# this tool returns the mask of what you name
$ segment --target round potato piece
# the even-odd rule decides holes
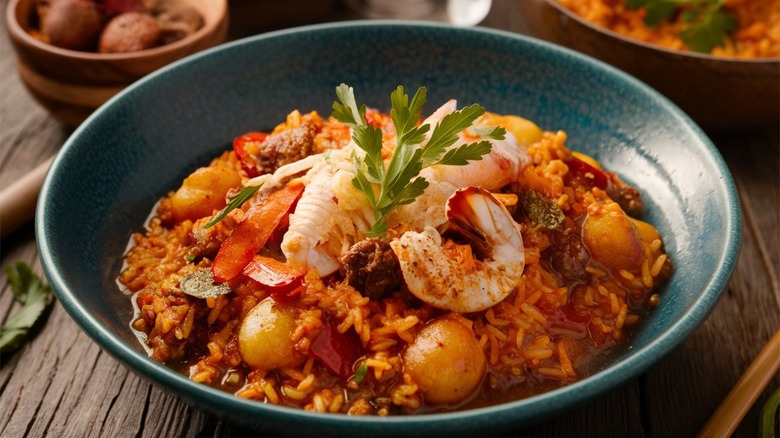
[[[295,326],[295,313],[294,309],[280,304],[269,297],[259,303],[250,311],[242,322],[238,333],[239,351],[244,361],[253,368],[268,370],[289,366],[298,366],[307,358],[296,349],[290,335]]]
[[[405,370],[410,374],[427,403],[432,405],[445,404],[453,404],[463,401],[473,394],[482,381],[486,370],[486,357],[472,331],[459,322],[445,317],[435,320],[424,327],[404,353]]]
[[[521,146],[528,146],[537,142],[542,139],[542,130],[534,123],[524,118],[513,115],[500,115],[492,113],[486,113],[485,117],[488,123],[503,127],[509,132],[511,132]]]
[[[226,204],[225,198],[228,190],[241,185],[241,176],[234,170],[224,166],[210,166],[197,169],[183,181],[182,185],[171,198],[172,215],[176,223],[188,219],[193,221],[211,214],[216,210],[222,209]]]
[[[587,216],[583,224],[582,233],[584,243],[594,259],[609,269],[617,270],[622,269],[632,272],[637,272],[645,258],[642,242],[642,238],[633,220],[622,211],[618,204],[613,203],[597,204],[589,206]]]

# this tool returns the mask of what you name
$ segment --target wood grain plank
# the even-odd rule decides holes
[[[773,285],[776,281],[776,271],[769,270],[763,260],[759,240],[766,238],[767,230],[757,229],[746,222],[743,231],[743,243],[739,259],[728,289],[709,318],[683,345],[646,374],[651,429],[647,432],[654,436],[694,436],[705,423],[753,359],[780,325],[780,313]],[[754,137],[748,142],[742,137],[739,151],[727,149],[735,145],[723,139],[719,142],[730,166],[741,177],[737,180],[740,197],[754,202],[743,202],[744,216],[753,215],[763,223],[771,224],[774,220],[768,210],[756,210],[756,204],[766,202],[763,198],[769,193],[777,193],[777,180],[766,171],[775,164],[762,153],[755,153],[766,147],[767,141]],[[775,378],[737,429],[735,436],[755,437],[760,407],[772,391],[780,385],[780,378]],[[777,252],[777,243],[770,240],[767,247]]]

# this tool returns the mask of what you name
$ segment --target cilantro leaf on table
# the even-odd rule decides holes
[[[21,347],[30,330],[39,320],[53,302],[53,295],[51,287],[43,282],[24,262],[17,262],[14,267],[8,267],[7,272],[14,297],[22,305],[6,322],[0,329],[0,353],[9,353]]]
[[[391,116],[396,132],[396,145],[387,165],[382,158],[382,129],[368,125],[365,119],[366,105],[358,106],[354,96],[354,89],[343,83],[335,90],[338,100],[333,103],[333,117],[352,128],[354,143],[366,153],[363,157],[356,157],[357,170],[352,185],[364,195],[374,211],[376,221],[368,233],[369,237],[385,235],[388,225],[385,218],[398,206],[411,203],[425,191],[429,184],[419,173],[424,168],[435,165],[465,165],[470,161],[479,160],[491,150],[491,144],[486,140],[462,145],[448,150],[458,139],[458,134],[471,126],[476,119],[485,113],[485,109],[476,104],[448,114],[434,127],[426,146],[421,146],[431,129],[429,124],[419,124],[421,109],[426,100],[427,89],[421,86],[410,100],[403,87],[399,85],[391,94]],[[494,128],[484,134],[487,138],[504,139],[505,129]]]

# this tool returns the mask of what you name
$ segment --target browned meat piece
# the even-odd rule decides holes
[[[636,217],[640,216],[644,209],[644,203],[638,190],[622,181],[620,178],[613,174],[611,177],[606,189],[607,193],[623,210],[627,214],[632,217]]]
[[[303,159],[312,153],[313,140],[316,133],[316,128],[314,124],[305,120],[300,126],[282,131],[274,134],[270,134],[262,144],[257,157],[260,174],[271,173],[283,165]]]
[[[562,225],[550,234],[551,245],[543,251],[542,256],[550,261],[552,268],[568,281],[583,281],[587,279],[587,273],[585,269],[591,257],[588,251],[582,241],[580,229],[573,221],[566,219]]]
[[[352,246],[340,259],[342,264],[341,273],[346,279],[349,285],[360,291],[363,295],[373,299],[378,299],[388,294],[399,290],[403,284],[403,280],[398,259],[388,243],[382,240],[370,238],[359,242]]]

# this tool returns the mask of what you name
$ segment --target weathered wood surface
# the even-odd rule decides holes
[[[695,435],[771,336],[780,326],[780,289],[777,282],[780,263],[780,145],[777,126],[762,131],[736,136],[713,136],[736,179],[744,215],[743,248],[727,292],[707,320],[682,345],[641,376],[587,404],[533,426],[510,433],[505,436],[636,436],[683,437]],[[246,436],[248,432],[189,406],[128,371],[88,338],[57,303],[37,336],[14,355],[0,358],[0,437],[47,436],[78,437],[93,436],[120,437],[198,436],[231,437]],[[0,40],[0,187],[4,187],[56,152],[71,132],[57,124],[30,98],[18,80],[10,44],[5,33]],[[17,308],[12,300],[5,268],[21,259],[41,273],[33,227],[29,224],[2,240],[0,248],[0,323]],[[780,387],[780,377],[775,376],[734,434],[741,437],[756,437],[760,408],[771,392]],[[508,0],[494,2],[494,10],[485,24],[517,31]],[[8,0],[2,0],[4,11]]]

